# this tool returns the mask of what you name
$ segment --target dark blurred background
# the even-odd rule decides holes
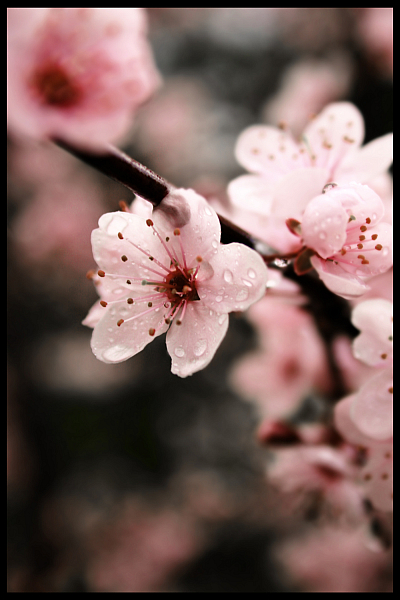
[[[258,418],[255,407],[241,399],[226,379],[233,361],[256,346],[257,338],[245,315],[230,315],[230,330],[209,367],[184,380],[172,375],[164,337],[155,339],[141,354],[119,365],[104,365],[96,360],[90,350],[91,330],[80,325],[98,295],[85,273],[94,266],[89,237],[102,213],[118,209],[119,200],[133,201],[128,191],[51,145],[23,144],[10,133],[8,146],[8,592],[186,591],[191,592],[258,592],[311,591],[290,578],[273,553],[276,541],[292,534],[264,475],[267,451],[255,440]],[[392,130],[392,81],[391,18],[375,13],[392,9],[311,9],[148,9],[149,37],[163,82],[159,92],[138,112],[124,151],[176,185],[191,187],[206,197],[224,199],[227,182],[243,172],[233,156],[237,135],[248,125],[263,122],[275,125],[285,117],[298,135],[310,114],[332,101],[351,100],[365,116],[367,141]]]

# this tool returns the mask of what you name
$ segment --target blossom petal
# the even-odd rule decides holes
[[[371,366],[383,366],[389,362],[392,358],[392,322],[393,304],[387,300],[376,298],[359,303],[353,310],[352,315],[352,323],[362,332],[353,340],[353,353],[356,358]]]
[[[227,190],[231,201],[234,206],[238,208],[257,213],[263,216],[269,216],[271,211],[273,183],[269,180],[255,175],[242,175],[229,183]]]
[[[179,229],[180,235],[180,240],[175,240],[174,247],[181,243],[184,249],[184,257],[180,248],[177,252],[178,257],[190,267],[196,266],[196,260],[199,255],[206,261],[218,251],[221,233],[220,223],[216,212],[204,198],[191,189],[176,189],[168,195],[154,211],[152,217],[155,227],[171,235],[175,229]]]
[[[385,369],[366,382],[360,389],[350,409],[350,413],[353,420],[362,433],[377,440],[386,440],[393,435],[392,408],[393,410],[393,379],[391,369]]]
[[[338,264],[336,264],[332,261],[325,261],[316,256],[311,258],[311,263],[318,273],[319,277],[323,281],[327,288],[336,294],[346,299],[351,299],[360,296],[369,290],[369,286],[356,276],[343,270],[343,268]]]
[[[236,158],[240,164],[250,172],[265,175],[272,181],[277,181],[283,175],[292,170],[303,166],[303,161],[299,150],[299,146],[289,134],[275,127],[260,125],[254,125],[244,130],[239,137],[236,144],[235,151]]]
[[[335,182],[335,170],[337,166],[343,159],[345,155],[353,153],[361,144],[364,138],[364,123],[363,118],[359,110],[352,104],[348,102],[341,102],[328,105],[306,128],[303,135],[305,143],[309,150],[315,157],[315,162],[316,166],[327,168],[330,172]]]
[[[368,447],[377,441],[366,435],[360,431],[355,422],[351,417],[350,412],[353,405],[356,399],[357,394],[352,394],[342,399],[335,405],[334,412],[334,421],[335,427],[338,431],[346,440],[355,445]]]
[[[353,181],[357,181],[361,183],[366,183],[387,170],[393,162],[393,134],[389,133],[372,141],[348,156],[342,161],[335,173],[335,182],[342,183]]]
[[[94,355],[100,360],[106,363],[116,363],[126,360],[139,352],[156,337],[167,330],[168,326],[164,321],[164,313],[162,309],[149,311],[146,303],[139,302],[129,306],[126,301],[104,308],[105,315],[95,326],[92,336],[91,345]],[[149,334],[150,328],[155,330],[154,336]],[[118,327],[120,319],[126,320]],[[127,320],[133,316],[137,316],[132,321]]]
[[[348,223],[348,216],[339,199],[329,194],[321,194],[308,203],[303,215],[302,224],[302,234],[305,245],[314,250],[323,258],[329,258],[336,252],[341,249],[346,239],[346,227]]]
[[[197,288],[198,293],[201,299],[209,308],[222,313],[234,311],[244,311],[252,304],[258,300],[265,294],[268,277],[268,271],[260,255],[244,245],[236,243],[221,245],[218,254],[209,262],[214,270],[214,276],[204,281],[199,281]]]
[[[106,213],[99,220],[99,228],[92,232],[92,246],[94,258],[100,268],[106,272],[116,275],[123,275],[130,279],[136,277],[144,279],[150,275],[147,268],[151,266],[151,262],[144,252],[156,257],[168,268],[169,262],[167,254],[161,243],[150,228],[146,226],[143,217],[126,212],[118,212]],[[121,260],[121,256],[126,256],[128,261]],[[123,234],[123,239],[118,238],[118,233]],[[140,247],[143,251],[139,250],[136,246]]]
[[[180,326],[174,320],[166,336],[167,349],[172,359],[171,372],[181,377],[186,377],[202,369],[208,365],[214,356],[227,331],[229,323],[229,318],[227,314],[220,314],[211,310],[200,301],[196,301],[188,304]]]
[[[296,218],[301,216],[309,201],[321,193],[323,188],[327,181],[328,173],[327,169],[315,167],[311,168],[304,167],[290,172],[283,177],[276,185],[273,191],[273,198],[272,211],[274,216],[278,218],[286,219],[291,217]]]

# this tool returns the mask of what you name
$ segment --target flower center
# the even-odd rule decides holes
[[[165,281],[168,286],[166,289],[166,293],[169,301],[175,303],[178,301],[184,300],[188,302],[200,299],[195,286],[195,281],[192,274],[187,273],[186,270],[181,271],[177,269],[168,274]]]
[[[62,67],[56,64],[50,64],[36,71],[32,77],[31,83],[36,93],[38,93],[43,103],[63,108],[67,108],[77,103],[81,95],[80,91]]]

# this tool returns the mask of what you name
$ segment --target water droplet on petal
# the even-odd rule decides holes
[[[239,291],[236,297],[236,301],[243,301],[247,299],[249,294],[248,291],[249,290],[243,289]]]
[[[223,274],[224,279],[227,283],[231,283],[233,280],[233,273],[229,270],[225,270]]]
[[[133,353],[132,348],[119,344],[105,349],[102,354],[103,358],[107,361],[114,362],[119,362],[131,357]]]
[[[207,340],[205,339],[201,339],[196,342],[196,343],[193,350],[194,354],[198,357],[202,356],[205,352],[207,348]]]
[[[215,298],[215,301],[219,303],[220,302],[223,300],[223,297],[219,295],[218,294]]]
[[[243,284],[247,286],[248,287],[252,287],[253,284],[249,281],[245,279],[242,278],[242,280]]]
[[[212,211],[209,206],[206,206],[204,210],[205,214],[209,215],[207,216],[212,216],[213,212],[212,214]]]
[[[282,259],[278,258],[274,260],[274,264],[279,268],[283,268],[287,266],[289,263],[289,261],[285,259]]]
[[[249,269],[247,273],[248,277],[252,278],[250,279],[255,279],[256,277],[256,273],[253,269]]]
[[[324,232],[322,232],[319,234],[319,238],[322,240],[326,239],[326,235],[328,235]]]
[[[182,358],[185,354],[183,347],[179,346],[178,347],[174,349],[176,350],[174,351],[175,355],[179,358]]]

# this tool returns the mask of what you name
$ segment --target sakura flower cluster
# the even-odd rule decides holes
[[[60,138],[70,143],[94,149],[104,144],[119,141],[128,133],[136,109],[153,94],[161,80],[154,63],[151,51],[146,38],[146,15],[143,8],[112,9],[64,8],[8,9],[8,118],[10,127],[13,132],[38,139]]]
[[[184,378],[203,368],[211,361],[228,328],[228,312],[243,311],[263,296],[266,290],[268,270],[258,253],[241,244],[235,243],[220,245],[220,225],[218,217],[207,201],[192,190],[179,189],[170,193],[148,219],[130,212],[105,213],[99,220],[99,227],[91,234],[94,258],[100,268],[97,273],[98,289],[101,299],[92,309],[84,323],[93,327],[92,348],[97,358],[107,363],[116,363],[127,359],[139,352],[156,337],[166,332],[167,349],[172,359],[172,372]]]
[[[295,141],[284,123],[280,129],[265,125],[255,125],[245,130],[237,141],[236,156],[240,164],[252,173],[233,180],[228,187],[231,204],[228,216],[281,253],[312,258],[310,265],[299,259],[297,265],[299,273],[313,266],[329,289],[346,298],[362,295],[369,289],[365,280],[389,269],[391,265],[391,229],[384,202],[373,189],[380,177],[388,177],[387,171],[392,161],[392,134],[387,134],[360,148],[364,135],[364,122],[361,114],[353,104],[343,102],[329,105],[305,128],[301,141]]]

